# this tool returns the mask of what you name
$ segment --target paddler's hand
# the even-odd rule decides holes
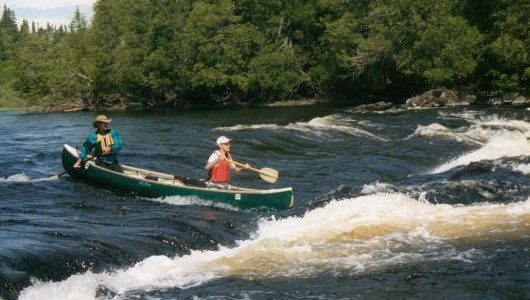
[[[81,167],[81,163],[82,161],[83,160],[79,159],[74,163],[73,168],[79,169]]]
[[[250,168],[250,166],[248,163],[244,165],[244,166],[236,168],[236,172],[240,172],[249,168]]]

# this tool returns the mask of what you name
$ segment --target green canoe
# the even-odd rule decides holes
[[[78,157],[78,152],[74,147],[65,144],[62,153],[62,164],[64,169],[73,177],[87,180],[105,186],[133,192],[149,197],[182,196],[195,196],[201,199],[218,203],[222,203],[245,209],[263,208],[280,210],[292,208],[294,204],[293,192],[291,187],[286,188],[262,190],[237,187],[221,188],[209,186],[204,182],[183,177],[122,165],[124,173],[115,172],[96,165],[93,160],[88,160],[82,168],[78,169],[72,168]]]

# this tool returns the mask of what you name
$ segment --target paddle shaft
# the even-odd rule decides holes
[[[238,166],[242,167],[246,167],[250,170],[260,173],[264,173],[264,172],[258,169],[254,168],[250,166],[247,167],[247,166],[246,164],[241,163],[231,160],[227,160],[227,162],[233,163]]]
[[[55,176],[60,177],[63,175],[73,170],[75,167],[72,167],[67,170]],[[52,175],[51,177],[53,177]]]
[[[65,174],[68,173],[73,170],[76,169],[73,165],[72,167],[65,171],[55,176],[59,177],[60,177]],[[82,161],[81,164],[82,165],[88,161],[89,161],[95,158],[95,156],[91,156],[91,157],[87,159]],[[54,176],[50,176],[53,177],[54,177]]]
[[[256,172],[259,173],[261,178],[266,181],[271,183],[275,183],[278,178],[278,171],[274,169],[268,168],[257,169],[241,163],[231,160],[226,160],[230,163],[234,163],[234,164]]]

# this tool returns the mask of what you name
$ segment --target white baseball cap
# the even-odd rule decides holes
[[[227,138],[226,136],[219,136],[221,137],[217,138],[217,145],[228,143],[232,142],[232,139]]]

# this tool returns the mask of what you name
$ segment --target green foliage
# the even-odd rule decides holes
[[[98,0],[94,6],[95,13],[91,24],[77,9],[68,28],[38,28],[24,20],[21,27],[17,28],[15,14],[5,6],[0,23],[0,86],[16,91],[31,104],[47,104],[60,105],[78,101],[91,107],[139,102],[147,106],[203,104],[209,105],[264,102],[292,98],[319,96],[327,97],[406,96],[439,86],[470,90],[479,89],[488,94],[512,92],[530,93],[530,3],[526,0],[357,0],[353,1],[331,0],[258,1],[253,0]]]
[[[458,84],[461,79],[469,77],[474,71],[477,65],[477,57],[480,52],[480,45],[482,41],[482,37],[476,29],[472,28],[461,18],[437,14],[424,24],[424,29],[420,32],[418,37],[410,48],[406,48],[400,53],[396,57],[398,71],[404,74],[419,77],[427,83],[429,87],[444,86],[449,86]]]
[[[467,15],[473,24],[480,28],[484,28],[487,43],[485,44],[481,59],[478,63],[479,88],[484,90],[493,95],[509,92],[518,92],[530,94],[530,83],[529,78],[526,74],[526,70],[530,67],[530,2],[523,0],[489,0],[485,6],[475,0],[468,5],[472,9],[468,11]],[[472,17],[473,13],[472,8],[481,7],[481,18]]]
[[[71,102],[86,97],[90,94],[90,89],[86,83],[85,69],[88,63],[85,46],[86,45],[84,32],[86,28],[81,24],[86,24],[83,15],[77,14],[72,24],[77,23],[76,29],[68,34],[61,30],[56,32],[50,31],[40,31],[36,34],[29,34],[29,26],[23,30],[17,48],[17,52],[14,60],[18,66],[13,84],[15,89],[28,100],[29,105],[57,104]]]
[[[426,89],[442,85],[449,86],[456,86],[473,74],[477,65],[477,58],[480,53],[480,44],[483,38],[477,29],[473,28],[460,16],[452,16],[459,3],[451,1],[434,1],[403,0],[399,1],[378,1],[371,3],[369,10],[359,10],[349,7],[338,7],[347,11],[335,15],[341,16],[336,20],[327,22],[328,26],[322,39],[324,48],[331,53],[331,63],[335,62],[336,66],[331,71],[340,73],[341,77],[352,79],[343,82],[373,93],[380,93],[386,89],[392,89],[397,79],[406,78],[411,87],[403,86],[402,79],[400,88],[409,91],[415,88]]]
[[[12,58],[16,50],[15,48],[18,38],[18,32],[15,15],[11,10],[4,5],[4,8],[2,16],[0,20],[0,61],[6,61]]]
[[[269,99],[272,100],[295,97],[298,89],[301,85],[309,81],[309,76],[302,71],[302,60],[291,49],[289,43],[280,48],[270,46],[262,50],[250,63],[250,73],[254,83],[252,86],[255,96],[265,100]]]
[[[237,86],[238,82],[244,86],[245,70],[241,70],[242,62],[238,56],[250,55],[244,51],[253,48],[252,36],[247,40],[247,34],[253,29],[238,26],[239,19],[234,13],[234,5],[229,1],[224,1],[215,1],[211,4],[206,1],[198,1],[194,5],[184,24],[181,43],[181,53],[184,64],[183,80],[188,83],[191,90],[206,88],[212,93],[218,93],[217,89],[228,89],[232,86]],[[240,34],[231,34],[236,31]]]
[[[49,52],[53,50],[53,43],[45,36],[36,35],[24,42],[17,53],[16,60],[18,67],[15,74],[14,88],[29,100],[29,104],[34,104],[38,99],[49,95],[52,91],[47,81],[52,73],[53,62],[48,60],[50,56]]]
[[[14,77],[14,72],[16,68],[12,60],[8,61],[0,61],[0,109],[13,108],[23,107],[23,102],[14,92],[11,85],[12,81]]]

